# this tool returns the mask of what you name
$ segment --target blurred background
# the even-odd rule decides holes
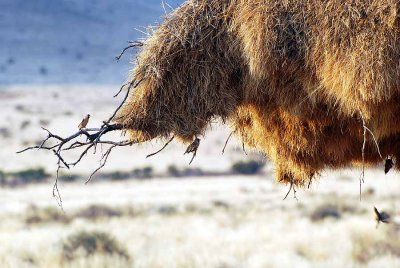
[[[40,127],[45,127],[62,136],[74,132],[82,118],[88,113],[92,116],[88,126],[97,126],[115,110],[122,98],[113,98],[132,67],[133,50],[128,51],[118,63],[115,58],[130,41],[146,38],[149,27],[162,22],[162,17],[180,5],[183,1],[139,0],[0,0],[0,267],[219,267],[400,267],[400,219],[399,202],[400,184],[397,173],[392,172],[385,176],[382,168],[367,170],[360,194],[360,168],[333,171],[327,170],[307,189],[297,189],[296,197],[291,193],[283,200],[290,186],[274,182],[274,167],[264,156],[248,148],[242,149],[242,143],[233,137],[222,155],[222,150],[231,130],[216,121],[202,140],[196,159],[189,165],[191,156],[183,156],[186,146],[174,141],[161,153],[147,160],[145,156],[160,149],[164,143],[160,141],[115,150],[106,165],[88,185],[83,184],[89,175],[99,164],[99,156],[89,153],[84,161],[71,170],[62,170],[59,184],[63,210],[58,205],[52,194],[56,171],[56,160],[50,152],[32,151],[21,154],[14,153],[25,147],[39,144],[47,135]],[[376,225],[373,212],[373,206],[390,214],[392,223]],[[80,155],[76,152],[67,156],[74,160]]]

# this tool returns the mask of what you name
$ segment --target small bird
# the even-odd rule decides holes
[[[91,114],[87,114],[82,120],[78,127],[80,129],[86,128],[87,125],[89,121],[90,115]]]
[[[198,148],[200,144],[200,139],[197,138],[189,145],[184,154],[192,153],[196,154]]]
[[[191,161],[190,160],[189,164],[190,166],[196,156],[198,148],[199,148],[200,143],[200,139],[197,138],[189,145],[184,154],[193,153],[193,155]]]
[[[375,207],[374,206],[375,219],[377,224],[376,227],[378,227],[380,223],[381,222],[385,223],[389,223],[389,221],[390,215],[388,213],[384,212],[379,212],[377,208]]]
[[[390,170],[391,170],[394,165],[393,160],[390,158],[389,158],[385,160],[385,168],[384,170],[386,175]]]

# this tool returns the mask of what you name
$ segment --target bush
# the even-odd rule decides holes
[[[79,175],[73,174],[63,174],[59,176],[59,179],[60,181],[71,182],[77,181],[80,177]]]
[[[235,163],[232,166],[232,171],[235,173],[250,175],[258,174],[261,170],[265,164],[263,162],[259,162],[254,160],[253,160],[246,162],[242,161]]]
[[[174,165],[170,165],[167,170],[167,172],[168,176],[173,177],[184,177],[203,176],[204,174],[204,173],[201,169],[197,168],[187,168],[183,169],[183,170],[178,168]]]
[[[39,208],[35,206],[30,206],[27,210],[25,221],[26,224],[38,224],[54,222],[63,223],[69,223],[71,220],[68,216],[59,209],[57,208],[51,207]]]
[[[106,206],[98,205],[92,205],[77,213],[76,216],[77,217],[94,220],[102,218],[120,217],[122,216],[122,212],[118,210]]]
[[[129,256],[125,248],[113,237],[107,233],[94,231],[90,232],[83,231],[70,235],[63,244],[62,251],[65,258],[70,260],[81,257],[86,257],[97,254],[108,255],[115,255],[121,257],[125,259],[129,259]]]
[[[131,176],[132,175],[126,172],[113,172],[108,174],[107,173],[107,177],[108,177],[112,180],[126,180],[130,178]]]
[[[9,174],[12,176],[18,179],[22,180],[23,183],[38,182],[44,181],[45,180],[51,176],[47,173],[45,171],[43,168],[36,168],[34,169],[29,169],[16,172]]]
[[[168,175],[172,177],[178,177],[182,176],[181,171],[174,165],[170,165],[169,167],[168,165],[167,171]]]
[[[146,179],[154,177],[153,176],[153,168],[151,167],[145,167],[143,168],[138,168],[133,170],[132,175],[137,178],[142,178]]]
[[[323,205],[315,210],[311,215],[311,220],[315,222],[318,221],[325,220],[323,219],[330,218],[339,219],[341,216],[339,211],[337,207],[332,205]]]
[[[400,240],[396,238],[400,235],[399,231],[396,227],[392,225],[387,227],[385,231],[379,232],[368,232],[358,231],[352,235],[353,248],[352,251],[352,256],[355,261],[362,264],[366,264],[375,258],[381,258],[384,256],[392,256],[396,258],[400,258]]]

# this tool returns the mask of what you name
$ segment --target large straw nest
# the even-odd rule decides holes
[[[264,152],[275,162],[277,180],[302,185],[307,183],[324,168],[339,168],[355,163],[376,164],[382,161],[370,132],[365,135],[363,124],[375,135],[382,157],[392,157],[400,159],[400,104],[400,70],[399,5],[397,1],[379,0],[356,0],[352,1],[330,0],[321,1],[311,0],[296,1],[246,0],[192,0],[186,2],[166,17],[164,21],[145,41],[129,80],[142,81],[130,95],[115,121],[124,125],[133,139],[147,140],[175,135],[185,142],[191,142],[195,136],[203,135],[212,118],[221,118],[225,122],[229,122],[236,133],[247,144]],[[366,144],[363,157],[362,151],[364,140]]]

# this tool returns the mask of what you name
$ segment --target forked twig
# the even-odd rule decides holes
[[[162,151],[174,140],[175,136],[172,136],[171,139],[166,142],[162,148],[154,153],[147,155],[146,158],[152,157],[153,156],[161,152]]]
[[[103,122],[103,124],[98,128],[83,128],[79,130],[67,137],[63,137],[53,133],[49,130],[42,127],[43,130],[47,132],[47,136],[39,145],[28,147],[16,153],[22,153],[34,149],[52,151],[57,158],[57,169],[55,181],[53,188],[53,195],[61,209],[62,207],[62,201],[58,185],[59,173],[60,169],[64,167],[68,169],[72,166],[75,166],[86,156],[90,149],[94,148],[94,154],[96,154],[96,149],[97,145],[105,145],[109,146],[106,152],[101,154],[100,166],[96,170],[92,172],[86,183],[88,183],[99,170],[104,167],[112,150],[117,147],[131,146],[132,145],[141,142],[133,140],[118,141],[106,140],[103,138],[109,132],[125,130],[124,125],[120,124],[112,124],[110,123],[124,104],[128,97],[132,88],[136,88],[141,82],[143,79],[137,82],[134,80],[122,86],[116,97],[127,85],[129,87],[123,100],[108,120]],[[76,160],[69,162],[65,159],[64,155],[65,151],[78,150],[83,149]],[[48,141],[55,141],[55,145],[45,146]],[[86,140],[81,140],[82,135]]]
[[[137,41],[130,41],[128,42],[130,45],[124,48],[121,52],[116,58],[117,61],[119,61],[124,54],[128,49],[133,48],[141,47],[145,44],[143,42]]]

